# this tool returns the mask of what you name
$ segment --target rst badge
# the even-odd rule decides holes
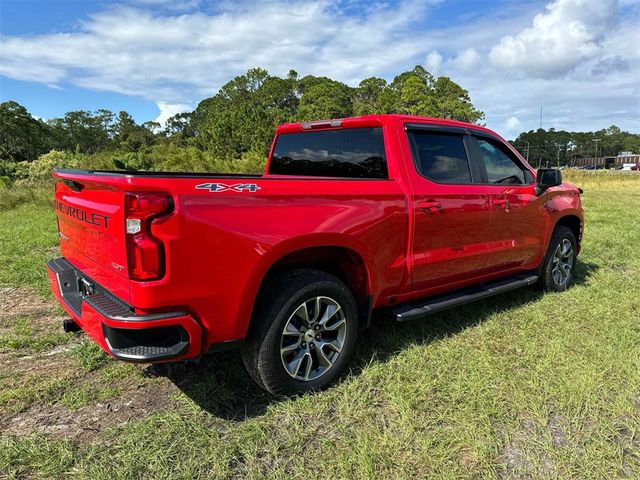
[[[257,184],[249,183],[242,183],[230,185],[222,183],[204,183],[196,186],[196,189],[208,190],[211,192],[222,192],[227,191],[244,192],[246,191],[251,192],[255,192],[261,189]]]

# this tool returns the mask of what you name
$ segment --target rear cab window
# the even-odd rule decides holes
[[[455,133],[446,133],[416,130],[410,130],[408,134],[416,168],[422,176],[436,183],[451,184],[472,184],[472,179],[469,161],[465,148],[463,136]]]
[[[382,127],[357,128],[287,133],[278,135],[269,166],[269,174],[284,175],[353,178],[387,179],[388,174]]]

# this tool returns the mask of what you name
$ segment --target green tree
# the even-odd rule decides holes
[[[66,113],[63,118],[55,118],[48,121],[53,134],[54,142],[54,147],[59,150],[78,151],[85,153],[92,153],[108,147],[112,135],[113,115],[109,110],[98,110],[95,115],[88,111],[71,111]]]
[[[0,103],[0,161],[9,162],[31,161],[51,148],[52,140],[52,131],[45,122],[36,119],[22,106],[13,100]]]
[[[356,115],[392,113],[394,109],[394,102],[393,96],[388,94],[390,91],[387,81],[381,78],[375,77],[371,77],[362,80],[355,90],[353,98],[353,110]]]
[[[308,121],[347,117],[353,115],[353,105],[352,101],[353,89],[342,83],[323,77],[314,77],[308,76],[303,78],[300,82],[302,86],[302,94],[300,99],[298,111],[296,116],[299,121]]]
[[[153,132],[153,128],[160,125],[154,122],[148,122],[144,125],[137,125],[132,116],[124,111],[120,111],[114,127],[114,140],[117,146],[122,150],[132,152],[137,152],[143,148],[152,145],[155,140],[155,136]]]
[[[459,120],[472,123],[476,123],[484,118],[483,112],[475,109],[471,101],[468,91],[447,77],[439,77],[435,82],[432,95],[434,102],[434,116],[442,118]]]

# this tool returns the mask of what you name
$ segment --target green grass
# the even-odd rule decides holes
[[[29,349],[38,352],[43,351],[64,343],[68,341],[71,337],[61,331],[57,331],[44,333],[39,332],[33,327],[31,318],[25,317],[19,317],[11,320],[13,330],[0,336],[0,349],[4,348],[23,351]]]
[[[153,385],[177,383],[181,390],[173,407],[103,431],[86,441],[36,434],[21,436],[0,434],[0,476],[54,478],[293,478],[315,476],[322,478],[640,478],[640,198],[640,177],[587,172],[567,172],[565,176],[585,189],[586,227],[576,286],[566,292],[546,295],[527,288],[444,313],[422,322],[398,324],[378,319],[362,336],[350,375],[327,391],[284,400],[271,400],[250,383],[235,354],[211,355],[199,368],[171,367]],[[16,411],[2,406],[5,387],[22,380],[21,388],[37,390],[27,405],[51,405],[72,410],[117,396],[135,397],[137,391],[126,386],[146,381],[139,368],[110,361],[89,342],[82,342],[65,357],[70,371],[80,377],[89,375],[92,383],[76,382],[71,376],[44,389],[45,380],[15,372],[0,377],[0,420]],[[55,244],[54,223],[47,207],[28,204],[0,213],[3,238],[5,225],[24,229],[16,253],[1,243],[2,262],[11,269],[0,273],[0,280],[15,286],[38,285],[41,280],[35,265],[46,257],[43,251]]]
[[[24,199],[19,193],[12,193],[0,192],[0,197],[6,194],[11,197],[18,197],[22,199],[13,208],[7,207],[0,202],[0,285],[7,285],[23,287],[33,287],[43,295],[49,290],[45,265],[47,260],[59,256],[58,249],[58,238],[54,211],[50,203],[41,197],[49,189],[42,189],[31,195],[24,195]],[[48,195],[52,197],[53,193],[49,191]]]

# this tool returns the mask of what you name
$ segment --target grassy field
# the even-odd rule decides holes
[[[0,461],[0,477],[19,478],[290,478],[316,476],[320,478],[640,478],[640,176],[594,172],[569,172],[568,178],[585,189],[586,230],[575,287],[564,293],[544,294],[528,288],[450,311],[421,322],[398,324],[379,319],[362,337],[351,372],[342,382],[326,391],[283,400],[271,400],[249,381],[235,352],[207,357],[200,366],[141,367],[113,362],[81,336],[60,333],[62,314],[47,292],[43,261],[57,253],[53,210],[35,194],[15,202],[6,199],[0,212]]]

